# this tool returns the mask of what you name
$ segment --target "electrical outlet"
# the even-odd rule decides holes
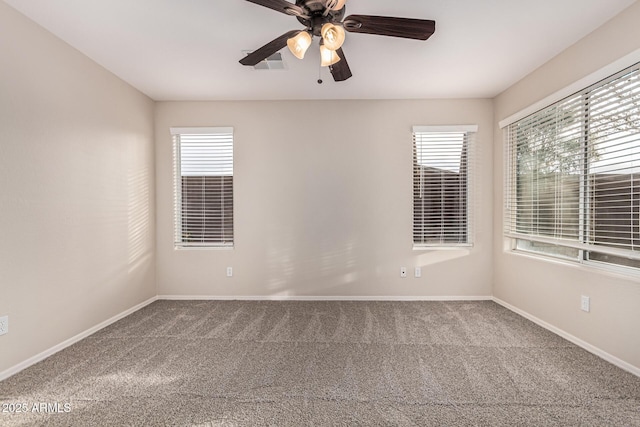
[[[407,268],[405,267],[401,267],[400,272],[400,277],[402,278],[406,278],[407,276]]]
[[[590,297],[586,296],[582,295],[584,296],[581,296],[581,310],[586,312],[590,312]]]
[[[415,275],[414,273],[415,278],[420,278],[421,276],[421,267],[415,267],[415,272],[414,270]]]
[[[8,333],[9,326],[8,321],[8,316],[2,316],[4,317],[0,317],[0,335],[3,335]]]
[[[233,275],[233,268],[231,267],[227,267],[226,272],[226,276],[228,277],[232,277]]]

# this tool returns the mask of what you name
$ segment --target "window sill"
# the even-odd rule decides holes
[[[636,269],[631,267],[625,267],[613,265],[607,265],[592,261],[582,261],[569,259],[565,259],[544,254],[514,249],[508,249],[504,251],[507,254],[542,262],[551,263],[577,269],[586,272],[592,273],[596,272],[604,275],[627,280],[638,280],[640,277],[640,269]]]
[[[222,251],[229,251],[234,250],[235,246],[180,246],[174,245],[174,250],[179,251],[188,251],[192,250],[199,251],[205,250]]]
[[[434,251],[439,250],[437,251],[444,250],[467,250],[473,247],[472,243],[466,244],[444,245],[413,245],[413,251]]]

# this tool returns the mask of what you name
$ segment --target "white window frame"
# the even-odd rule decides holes
[[[414,250],[440,250],[468,248],[473,246],[473,218],[472,205],[473,193],[472,188],[474,169],[475,136],[478,130],[478,125],[445,125],[443,126],[413,126],[412,131],[412,189],[412,238]],[[466,240],[462,242],[447,242],[442,240],[431,242],[416,242],[416,221],[415,212],[417,200],[416,199],[416,188],[415,175],[419,166],[416,138],[421,134],[449,134],[464,134],[463,138],[466,143],[466,147],[461,147],[465,151],[466,159],[466,195],[465,232]],[[424,223],[420,225],[424,228]]]
[[[586,242],[586,233],[588,233],[588,223],[591,219],[588,209],[589,201],[585,198],[588,191],[593,191],[586,171],[582,173],[580,179],[580,193],[579,236],[578,241],[549,237],[525,235],[516,232],[512,229],[517,207],[512,205],[515,199],[516,171],[516,151],[510,148],[510,126],[530,116],[540,113],[569,98],[582,95],[588,97],[591,92],[622,76],[640,68],[640,50],[639,50],[589,76],[500,122],[505,143],[504,206],[504,237],[509,240],[508,250],[525,254],[529,256],[574,262],[590,267],[594,267],[617,273],[640,275],[640,267],[622,265],[618,262],[612,262],[590,259],[590,252],[635,260],[640,260],[640,253],[611,247],[591,244]],[[551,247],[559,248],[558,252],[562,252],[561,248],[566,248],[570,255],[541,250],[539,251],[523,248],[536,242]],[[597,160],[586,159],[582,170],[587,171]],[[585,133],[582,150],[588,150],[591,143]]]
[[[235,214],[231,222],[232,237],[223,241],[210,240],[198,242],[193,242],[185,241],[183,237],[182,222],[183,201],[182,186],[182,177],[183,175],[182,166],[181,136],[205,136],[218,137],[222,138],[227,145],[231,142],[231,155],[224,158],[224,166],[215,166],[225,171],[220,174],[211,173],[211,176],[229,176],[234,177],[234,148],[235,144],[234,137],[234,129],[231,127],[171,127],[170,132],[172,136],[174,164],[174,247],[177,249],[233,249],[235,245],[235,226],[234,222]],[[215,162],[219,162],[219,158],[211,161],[208,167],[213,168]],[[231,190],[232,196],[234,203],[235,183],[233,183]],[[232,205],[232,211],[236,207]]]

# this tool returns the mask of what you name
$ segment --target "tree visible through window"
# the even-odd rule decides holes
[[[508,126],[508,166],[505,225],[507,234],[516,239],[519,249],[586,261],[594,261],[640,268],[640,66],[636,65],[608,79]]]

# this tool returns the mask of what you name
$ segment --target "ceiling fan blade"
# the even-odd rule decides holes
[[[342,48],[339,48],[336,52],[341,59],[341,60],[329,67],[335,81],[338,82],[344,81],[352,77],[352,74],[346,58]]]
[[[289,2],[285,0],[246,0],[252,3],[260,5],[285,14],[297,16],[305,16],[306,14],[304,10],[300,7],[295,4]]]
[[[360,15],[349,15],[343,22],[345,30],[354,33],[363,33],[404,38],[420,40],[427,40],[435,31],[435,21],[429,20],[378,16]]]
[[[242,65],[249,66],[254,66],[280,50],[286,46],[288,39],[294,37],[303,30],[293,30],[284,34],[268,43],[239,61]]]

